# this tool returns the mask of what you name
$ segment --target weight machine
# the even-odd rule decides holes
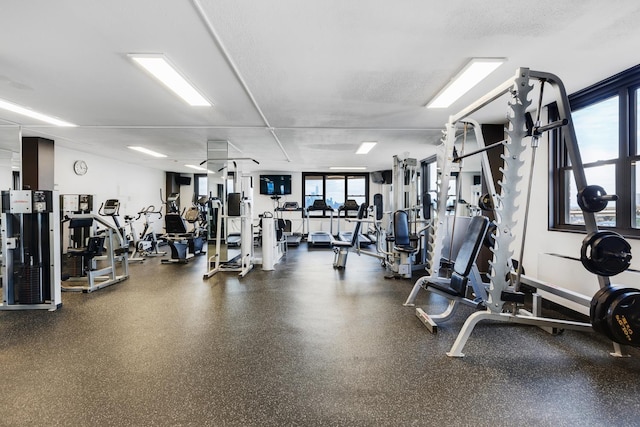
[[[233,183],[233,189],[238,191],[228,193],[227,202],[223,205],[219,199],[212,199],[213,210],[217,212],[215,246],[215,253],[209,257],[208,264],[209,271],[202,278],[207,279],[219,272],[238,272],[242,278],[252,270],[256,261],[254,257],[253,228],[253,193],[252,178],[248,176],[239,178],[241,174],[236,166]],[[223,260],[222,244],[222,223],[240,218],[239,254],[229,258],[229,245],[228,238],[226,243],[227,255],[228,260]],[[225,229],[230,229],[225,225]]]
[[[430,227],[428,212],[423,212],[423,219],[419,218],[422,206],[418,205],[418,164],[416,158],[408,158],[402,159],[396,155],[393,158],[392,204],[390,212],[391,217],[386,235],[387,248],[383,252],[387,257],[386,267],[387,271],[386,277],[411,278],[413,271],[425,268],[426,257],[424,252],[428,245],[426,230]],[[397,229],[402,230],[401,239],[405,240],[405,217],[408,224],[406,241],[399,245],[396,239]],[[402,220],[401,224],[394,224],[396,218]],[[423,255],[417,263],[416,259],[419,254]],[[406,215],[397,213],[404,211]],[[409,245],[414,248],[409,251]]]
[[[62,306],[60,280],[60,257],[55,253],[60,244],[59,215],[58,194],[51,191],[11,190],[1,192],[2,204],[1,238],[2,242],[2,302],[0,310],[44,309],[53,311]]]
[[[456,125],[470,123],[469,116],[504,95],[510,95],[508,119],[507,139],[499,143],[504,146],[501,188],[500,194],[490,189],[489,199],[495,208],[496,222],[490,280],[486,288],[486,299],[477,307],[485,309],[471,314],[465,322],[447,356],[464,357],[462,351],[477,322],[488,320],[534,325],[550,331],[565,329],[602,332],[613,341],[614,350],[613,355],[622,356],[626,354],[623,344],[640,345],[639,339],[632,335],[633,327],[637,326],[640,291],[612,287],[608,278],[627,269],[631,260],[630,246],[621,236],[611,232],[598,230],[594,213],[605,208],[608,201],[615,200],[615,196],[605,194],[601,187],[587,185],[565,88],[560,79],[552,74],[519,68],[514,76],[457,114],[450,116],[439,155],[441,174],[438,202],[438,214],[430,259],[441,259],[446,234],[444,224],[446,209],[445,202],[454,159]],[[591,323],[579,322],[543,317],[541,313],[541,296],[534,292],[532,313],[523,309],[524,293],[519,289],[523,283],[566,299],[584,304],[584,299],[575,293],[525,276],[521,269],[526,233],[536,149],[543,133],[562,127],[565,146],[573,169],[573,174],[579,194],[579,204],[583,212],[587,234],[582,246],[581,260],[586,269],[596,274],[601,289],[591,301]],[[519,205],[520,185],[524,177],[520,173],[526,163],[522,158],[527,148],[530,139],[531,157],[518,264],[514,272],[511,260],[516,239],[517,213]],[[450,299],[449,310],[465,296],[466,288],[449,295],[434,282],[434,262],[429,269],[430,275],[417,281],[405,305],[412,306],[418,291],[422,288],[434,291]],[[560,120],[541,126],[540,119],[545,84],[554,88]],[[540,87],[535,121],[531,120],[527,110],[532,102],[528,98],[536,83]],[[446,320],[448,313],[432,316],[416,309],[416,314],[424,322],[436,325],[434,319]],[[491,169],[484,166],[486,151],[492,146],[482,147],[472,154],[482,154],[485,174]],[[611,317],[617,306],[619,315]],[[487,184],[493,183],[493,179],[486,179]],[[633,303],[633,310],[628,308]]]

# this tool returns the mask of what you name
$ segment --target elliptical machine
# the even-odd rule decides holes
[[[126,232],[126,226],[130,227],[132,231],[132,239],[135,239],[135,230],[133,224],[134,218],[125,214],[125,226],[120,225],[119,216],[120,203],[118,199],[109,199],[102,203],[97,213],[101,216],[106,216],[111,217],[119,234],[124,247],[129,248],[129,238]],[[141,257],[135,257],[135,248],[134,251],[128,259],[128,263],[135,262],[143,262],[145,259]]]

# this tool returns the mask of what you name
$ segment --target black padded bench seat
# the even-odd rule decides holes
[[[455,297],[465,297],[468,277],[481,248],[489,223],[489,218],[482,216],[477,216],[472,218],[466,231],[465,238],[460,247],[455,261],[451,278],[441,277],[435,277],[429,278],[424,287],[431,287]]]

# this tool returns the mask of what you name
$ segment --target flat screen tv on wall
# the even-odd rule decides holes
[[[291,194],[291,175],[260,175],[260,194],[267,195],[287,195]]]

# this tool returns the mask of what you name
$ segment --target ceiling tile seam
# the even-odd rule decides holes
[[[253,104],[256,110],[261,117],[288,162],[291,162],[291,159],[283,146],[276,133],[270,124],[241,74],[239,70],[223,43],[213,25],[207,16],[199,1],[200,0],[192,0],[192,3],[198,14],[208,31],[214,42],[218,47],[232,70],[236,78]]]

